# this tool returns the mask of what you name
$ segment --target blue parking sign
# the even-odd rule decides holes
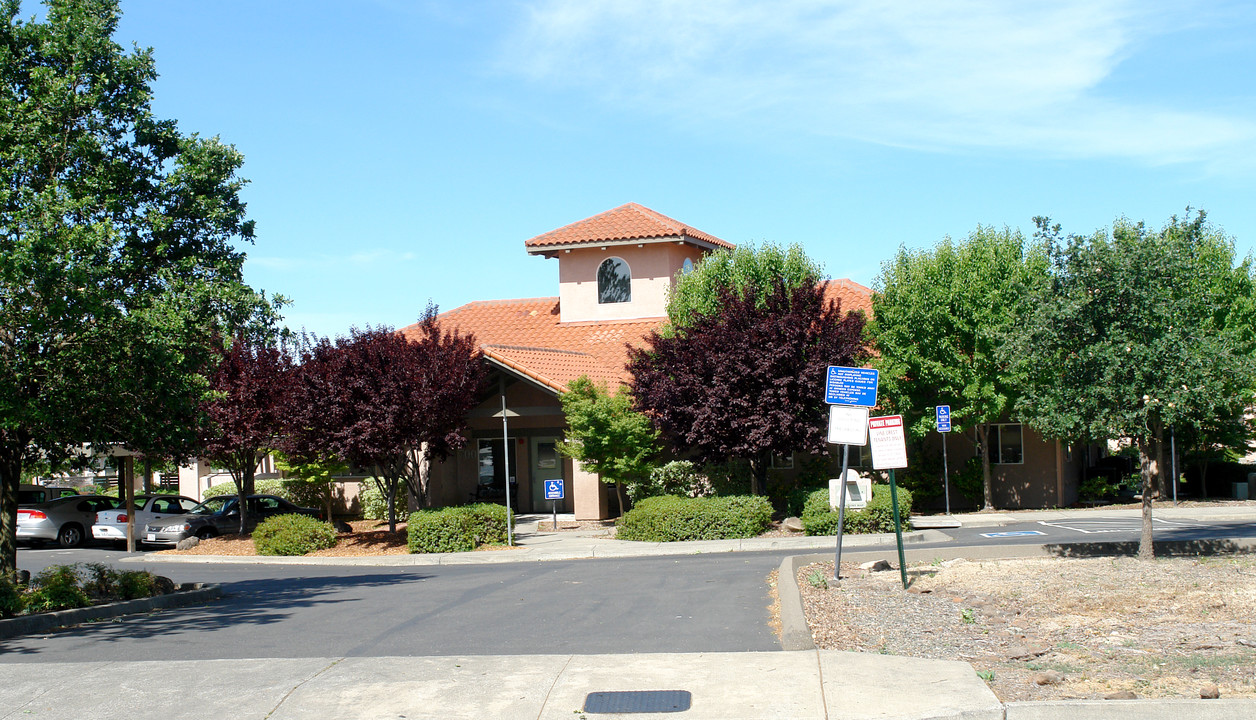
[[[562,479],[544,480],[544,499],[549,500],[559,500],[564,499],[564,484]]]
[[[936,407],[936,418],[937,430],[940,432],[951,432],[951,417],[949,405],[940,405]]]

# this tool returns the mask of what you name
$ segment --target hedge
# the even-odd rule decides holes
[[[409,553],[438,553],[471,551],[481,544],[501,544],[507,542],[507,524],[513,521],[504,506],[490,503],[481,503],[435,510],[422,510],[411,514],[408,519],[407,536]]]
[[[889,485],[873,485],[872,496],[863,510],[848,510],[845,515],[844,532],[852,534],[885,533],[894,532],[893,510],[890,502],[891,494]],[[837,534],[839,513],[829,507],[829,492],[827,488],[813,491],[807,499],[801,518],[807,535],[833,535]],[[904,488],[898,488],[897,492],[900,518],[905,529],[909,529],[912,506],[912,494]]]
[[[333,547],[338,539],[335,528],[330,524],[309,516],[297,514],[288,514],[268,518],[259,524],[251,534],[257,554],[269,556],[302,556],[314,551]]]
[[[741,496],[686,498],[674,496],[662,496],[644,499],[618,520],[616,537],[620,539],[657,542],[743,538],[758,536],[769,526],[772,514],[771,504],[763,496]]]

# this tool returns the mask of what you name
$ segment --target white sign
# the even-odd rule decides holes
[[[871,498],[872,488],[871,479],[859,475],[853,470],[846,470],[846,507],[850,509],[863,509]],[[830,507],[836,509],[841,501],[841,480],[837,478],[832,478],[829,484],[829,499]]]
[[[867,445],[868,409],[864,407],[858,407],[831,405],[829,414],[828,437],[828,442],[832,444],[841,444],[861,446]]]
[[[908,467],[902,415],[869,418],[869,436],[873,461],[873,468],[877,470],[903,468]]]

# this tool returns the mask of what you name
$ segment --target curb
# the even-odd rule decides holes
[[[180,586],[174,593],[146,598],[109,603],[83,608],[78,608],[0,620],[0,639],[45,632],[58,628],[160,609],[179,607],[203,603],[219,598],[222,594],[220,584],[188,583]]]
[[[803,601],[797,583],[797,571],[801,566],[815,562],[821,555],[797,555],[784,558],[778,570],[777,587],[780,609],[781,636],[780,640],[783,651],[816,649],[811,632],[806,620]]]

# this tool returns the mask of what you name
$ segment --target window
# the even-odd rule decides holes
[[[794,468],[794,454],[784,455],[784,456],[773,453],[771,457],[770,466],[773,469],[790,470]]]
[[[1023,464],[1023,439],[1022,424],[1016,424],[999,424],[990,426],[989,435],[989,454],[990,462],[994,464]]]
[[[621,259],[614,256],[603,261],[600,265],[597,272],[598,292],[598,304],[631,302],[631,272],[627,263]]]
[[[694,268],[693,261],[689,258],[685,258],[682,265],[681,273],[686,275],[692,272]]]

